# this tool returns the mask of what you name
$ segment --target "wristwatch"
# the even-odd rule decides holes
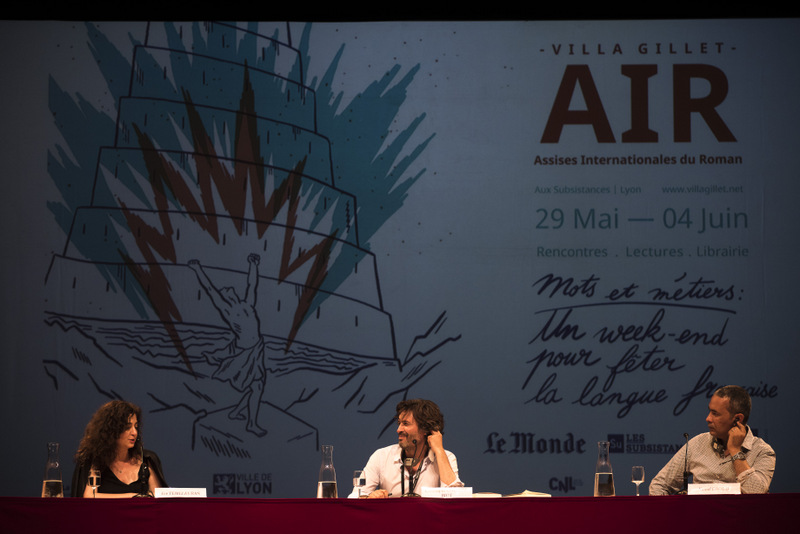
[[[745,453],[741,451],[732,456],[732,461],[739,460],[746,460],[746,455],[744,454]]]

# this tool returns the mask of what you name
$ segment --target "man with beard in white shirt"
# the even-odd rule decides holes
[[[403,400],[396,406],[398,443],[375,451],[371,456],[364,469],[366,484],[361,490],[361,495],[356,488],[348,497],[353,498],[382,498],[408,496],[417,496],[421,487],[459,487],[464,486],[459,477],[456,456],[443,448],[444,419],[438,406],[432,401],[420,399]]]

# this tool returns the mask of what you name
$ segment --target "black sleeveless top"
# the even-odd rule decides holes
[[[146,494],[149,490],[149,468],[147,459],[144,459],[139,469],[137,480],[129,484],[126,484],[119,480],[110,468],[105,468],[101,473],[101,483],[97,490],[98,493],[119,494],[129,493]]]
[[[130,484],[123,484],[108,467],[101,471],[101,483],[97,490],[98,493],[117,494],[131,493],[140,494],[147,494],[149,490],[149,479],[151,470],[155,473],[160,482],[166,487],[168,486],[163,474],[160,460],[154,452],[148,450],[144,450],[142,465],[140,466],[138,479]],[[88,466],[78,466],[73,475],[71,493],[72,497],[82,497],[87,484],[90,470]]]

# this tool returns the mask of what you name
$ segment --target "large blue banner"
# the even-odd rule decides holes
[[[752,429],[774,447],[779,459],[771,491],[794,491],[800,469],[789,453],[800,432],[788,422],[800,340],[795,306],[800,294],[792,280],[798,263],[798,147],[800,21],[766,20],[653,21],[290,23],[2,22],[3,192],[2,333],[2,457],[12,459],[0,484],[2,495],[38,495],[48,441],[58,441],[68,487],[73,455],[88,418],[104,402],[121,397],[143,407],[143,443],[160,454],[171,486],[208,488],[209,496],[314,497],[322,444],[332,444],[342,497],[373,449],[395,442],[394,405],[403,398],[431,398],[445,413],[444,445],[458,456],[461,479],[476,491],[514,493],[527,489],[558,495],[591,495],[598,440],[610,440],[618,494],[633,494],[630,466],[644,464],[648,482],[690,435],[705,431],[708,397],[718,385],[742,384],[753,397]]]

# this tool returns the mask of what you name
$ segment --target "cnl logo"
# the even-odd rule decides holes
[[[549,480],[549,489],[552,491],[566,493],[576,490],[578,486],[582,486],[582,479],[574,479],[570,476],[567,476],[562,479],[554,477]]]

